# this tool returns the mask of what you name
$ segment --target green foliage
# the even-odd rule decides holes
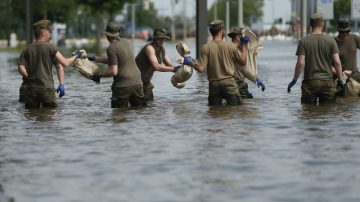
[[[253,23],[257,22],[263,15],[263,13],[262,9],[264,5],[264,4],[263,0],[244,0],[243,3],[243,14],[244,24],[250,26],[252,22]],[[238,25],[238,1],[230,1],[230,27],[232,27]],[[218,1],[217,6],[217,18],[225,21],[226,17],[226,2],[224,1]],[[214,13],[215,5],[212,5],[209,11],[209,22],[213,20],[214,20]]]
[[[335,0],[334,3],[334,19],[330,21],[331,25],[335,28],[333,29],[337,29],[337,22],[340,17],[349,17],[347,18],[351,19],[351,0]]]

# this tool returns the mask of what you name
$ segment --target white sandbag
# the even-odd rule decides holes
[[[80,58],[76,59],[75,60],[73,64],[74,68],[75,66],[76,68],[81,75],[88,79],[90,79],[91,76],[98,71],[99,68],[97,64],[88,60],[87,55],[85,50],[81,50],[79,51],[83,52]]]
[[[343,73],[343,79],[347,81],[346,82],[344,90],[344,96],[347,97],[351,96],[352,97],[356,97],[360,96],[360,83],[355,80],[351,78],[352,71],[346,70]]]
[[[190,51],[189,47],[184,43],[182,42],[178,44],[177,43],[176,48],[179,54],[183,57],[190,55]]]
[[[185,86],[185,82],[191,77],[193,72],[193,68],[191,66],[185,65],[182,64],[181,66],[171,78],[171,83],[172,83],[174,87],[179,88],[179,89],[184,87]]]
[[[249,37],[250,41],[247,45],[247,59],[246,64],[241,66],[241,71],[246,78],[255,83],[256,83],[256,79],[258,75],[257,60],[257,55],[258,53],[263,47],[259,38],[250,30],[245,28],[244,30],[243,28],[243,36],[245,36]]]
[[[190,50],[186,44],[182,42],[178,44],[177,43],[176,48],[178,52],[182,57],[179,57],[177,60],[178,63],[183,65],[181,65],[181,66],[171,78],[171,83],[172,83],[174,87],[179,88],[179,89],[184,87],[185,86],[185,82],[191,77],[193,72],[193,68],[190,66],[182,64],[184,59],[182,58],[190,55]]]

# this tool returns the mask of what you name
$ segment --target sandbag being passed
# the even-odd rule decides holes
[[[76,67],[76,68],[81,75],[88,79],[90,79],[91,76],[98,71],[99,68],[97,64],[88,60],[87,55],[85,50],[81,50],[79,51],[83,52],[80,58],[75,59],[73,66]]]

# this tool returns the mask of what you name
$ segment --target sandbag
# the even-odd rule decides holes
[[[187,81],[191,77],[193,72],[193,68],[191,66],[185,65],[182,64],[181,66],[171,78],[171,83],[172,83],[174,87],[179,88],[179,89],[184,87],[185,85],[185,81]]]
[[[246,64],[241,66],[241,71],[246,78],[255,83],[256,83],[256,79],[258,75],[257,60],[257,55],[258,53],[263,47],[259,38],[250,30],[246,28],[243,31],[242,35],[245,36],[249,37],[250,41],[247,45],[247,59]]]
[[[189,47],[184,43],[182,42],[178,44],[177,43],[176,48],[178,52],[181,56],[182,57],[184,57],[190,55],[190,51]]]
[[[171,78],[171,83],[172,83],[174,87],[179,88],[179,89],[184,87],[185,86],[185,82],[191,77],[193,72],[193,68],[190,66],[182,64],[183,63],[183,57],[189,56],[190,54],[190,50],[186,44],[182,42],[176,45],[177,52],[182,56],[178,58],[177,62],[182,65],[181,66]]]
[[[344,87],[344,96],[347,97],[351,96],[352,97],[356,97],[360,96],[360,83],[351,77],[353,72],[348,70],[345,70],[343,73],[343,79],[346,80],[346,83]]]
[[[79,51],[83,52],[80,58],[75,59],[73,66],[76,67],[76,68],[81,75],[88,79],[90,79],[91,76],[98,71],[99,68],[97,64],[88,60],[87,55],[85,50],[81,50]]]

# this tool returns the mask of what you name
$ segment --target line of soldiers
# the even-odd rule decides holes
[[[326,35],[322,33],[324,26],[324,15],[321,13],[314,13],[311,17],[310,23],[312,28],[312,33],[300,40],[296,51],[297,59],[294,75],[292,80],[288,85],[288,93],[295,84],[303,70],[304,72],[304,76],[301,87],[302,91],[301,98],[301,103],[309,104],[324,103],[335,103],[337,95],[342,96],[346,82],[343,78],[343,71],[348,70],[352,71],[354,75],[358,73],[356,58],[357,49],[360,49],[360,37],[350,33],[351,23],[348,18],[340,18],[338,22],[338,35],[334,38]],[[337,84],[334,83],[334,77],[337,77]]]
[[[301,100],[302,103],[333,103],[336,99],[336,87],[340,93],[346,83],[342,77],[342,70],[350,70],[357,73],[356,52],[360,45],[360,37],[350,34],[351,22],[347,19],[340,19],[338,26],[339,35],[335,38],[322,34],[324,26],[324,16],[320,13],[314,13],[311,18],[312,33],[300,40],[296,53],[298,57],[293,79],[288,86],[289,93],[304,69]],[[104,77],[113,77],[111,104],[113,108],[132,106],[146,106],[147,102],[154,99],[153,91],[154,85],[150,82],[155,71],[166,72],[176,72],[180,66],[173,66],[164,47],[164,41],[169,39],[165,29],[154,28],[153,41],[143,47],[136,57],[132,53],[130,41],[120,37],[120,27],[117,23],[109,22],[106,27],[105,34],[110,44],[107,49],[107,56],[87,56],[90,61],[107,64],[109,70],[95,74],[90,78],[97,83]],[[209,105],[221,105],[224,99],[228,105],[236,105],[241,104],[243,98],[253,98],[252,94],[248,90],[248,86],[241,71],[242,66],[246,64],[248,36],[242,36],[242,29],[238,27],[227,35],[232,38],[232,42],[223,41],[225,35],[224,24],[223,20],[214,20],[209,25],[209,31],[214,39],[201,47],[200,57],[196,60],[189,56],[185,56],[183,64],[188,65],[201,73],[206,71],[209,84],[209,90],[208,101]],[[25,108],[56,107],[56,98],[54,88],[54,82],[52,74],[52,64],[55,60],[59,85],[56,90],[60,97],[65,96],[64,79],[64,68],[72,64],[74,60],[81,57],[82,52],[77,50],[71,58],[65,58],[54,45],[50,43],[52,26],[50,20],[41,20],[33,24],[35,39],[21,54],[18,63],[18,71],[23,77],[23,83],[20,89],[20,101],[25,102]],[[261,79],[256,78],[257,85],[265,91],[265,84]],[[333,74],[338,78],[337,87],[334,83]]]
[[[96,73],[90,77],[93,81],[98,82],[104,77],[113,77],[111,104],[112,108],[126,107],[130,104],[132,106],[146,106],[147,101],[153,100],[153,85],[151,80],[155,71],[166,72],[175,72],[181,67],[172,65],[164,47],[164,41],[169,39],[165,29],[154,28],[153,41],[145,45],[135,58],[132,52],[130,42],[126,39],[120,37],[120,27],[117,23],[109,22],[104,33],[110,44],[107,49],[107,56],[88,56],[88,60],[109,65],[107,71]],[[233,43],[222,41],[225,36],[224,21],[216,20],[209,24],[213,40],[202,47],[198,62],[190,56],[184,58],[184,64],[189,65],[199,72],[203,72],[207,69],[209,84],[209,105],[221,105],[224,98],[229,105],[239,105],[242,98],[253,98],[252,94],[248,92],[248,88],[244,77],[238,69],[246,63],[246,45],[249,41],[248,37],[242,36],[241,28],[236,28],[228,35],[233,39]],[[73,63],[75,59],[80,58],[83,53],[78,50],[71,58],[64,58],[57,48],[50,43],[52,26],[50,20],[41,20],[33,24],[35,41],[31,44],[21,53],[18,63],[18,71],[23,77],[23,83],[20,89],[20,101],[25,102],[25,108],[56,107],[56,97],[54,89],[54,81],[52,75],[52,63],[55,59],[59,83],[57,90],[59,97],[65,96],[64,79],[64,68]],[[265,85],[261,79],[256,79],[257,85],[265,91]]]

